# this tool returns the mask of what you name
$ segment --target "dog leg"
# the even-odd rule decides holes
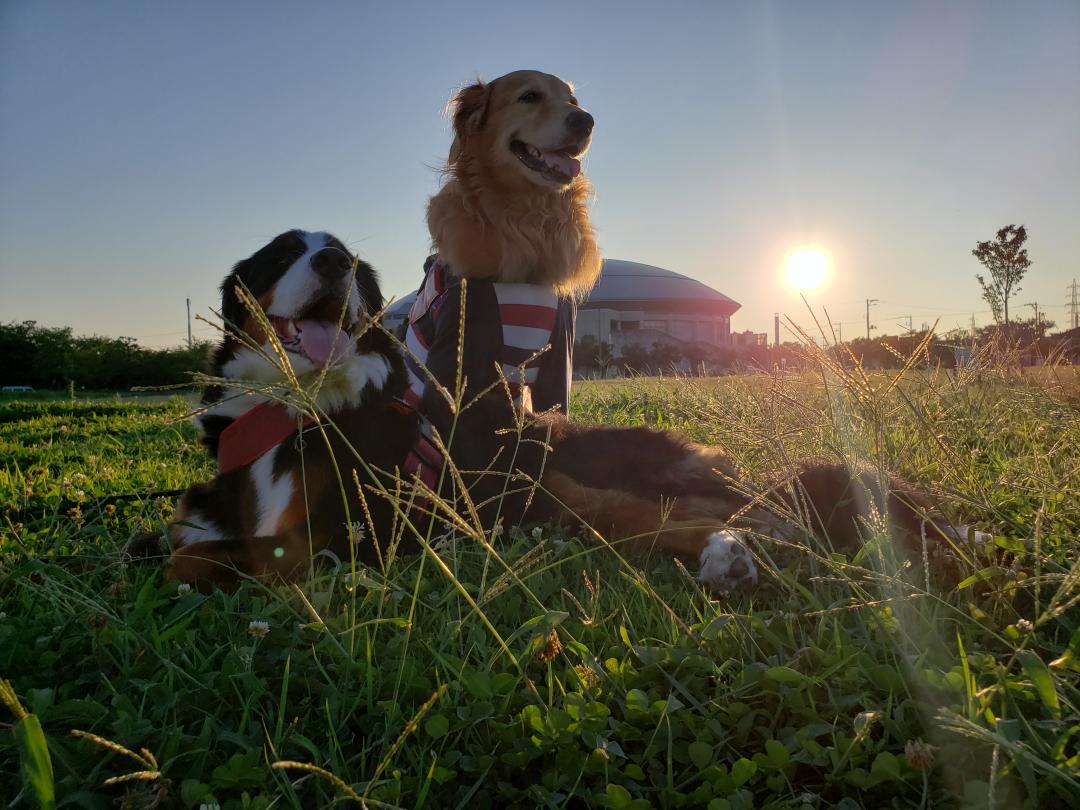
[[[278,536],[207,540],[186,545],[176,550],[169,559],[169,566],[166,575],[168,579],[197,585],[201,590],[208,591],[216,587],[227,590],[235,589],[243,575],[294,582],[309,570],[312,550],[305,532],[289,532]]]
[[[625,491],[587,487],[560,473],[548,471],[541,483],[549,496],[558,502],[560,522],[566,524],[585,523],[612,541],[632,539],[636,547],[655,547],[700,564],[698,579],[714,590],[725,593],[743,587],[755,585],[758,577],[756,564],[740,533],[721,530],[731,512],[737,507],[721,499],[687,498],[676,500],[665,515],[659,499],[649,500]]]

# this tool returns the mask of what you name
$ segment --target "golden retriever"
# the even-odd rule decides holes
[[[442,258],[455,273],[466,278],[488,278],[510,283],[527,283],[549,287],[561,295],[579,295],[591,289],[600,274],[600,257],[586,207],[592,189],[581,170],[581,159],[590,146],[594,118],[579,105],[571,85],[555,76],[532,70],[520,70],[486,83],[478,81],[461,89],[450,102],[455,136],[446,167],[448,181],[430,201],[426,215],[429,230]]]

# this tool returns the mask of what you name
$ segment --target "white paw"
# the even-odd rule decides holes
[[[965,524],[939,526],[946,536],[958,541],[968,541],[970,531],[971,538],[975,544],[980,545],[993,542],[993,535],[988,533],[973,529]]]
[[[758,574],[755,562],[752,555],[739,534],[732,531],[718,531],[708,536],[706,545],[701,553],[698,580],[706,584],[714,591],[728,593],[743,587],[749,587],[757,584]]]

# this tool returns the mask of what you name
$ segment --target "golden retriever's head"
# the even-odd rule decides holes
[[[469,171],[483,174],[508,187],[532,186],[554,191],[562,190],[578,182],[583,183],[580,160],[589,147],[594,123],[593,117],[579,105],[571,86],[556,76],[532,70],[520,70],[505,75],[488,83],[479,82],[462,88],[450,102],[455,136],[447,167],[456,174],[468,164]]]

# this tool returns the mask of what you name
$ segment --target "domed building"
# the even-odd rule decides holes
[[[577,321],[577,340],[589,334],[599,341],[619,345],[636,342],[648,346],[664,337],[687,343],[697,342],[719,346],[731,343],[730,317],[741,305],[727,296],[696,280],[667,269],[625,260],[604,259],[599,282],[586,301],[580,305]]]
[[[730,317],[742,305],[727,296],[696,280],[670,270],[626,260],[604,259],[599,283],[579,307],[576,328],[576,341],[590,335],[599,342],[612,344],[616,349],[634,342],[648,348],[657,341],[667,343],[702,343],[718,346],[731,345]],[[384,320],[388,328],[397,328],[406,318],[416,293],[411,293],[395,302],[386,312]]]

